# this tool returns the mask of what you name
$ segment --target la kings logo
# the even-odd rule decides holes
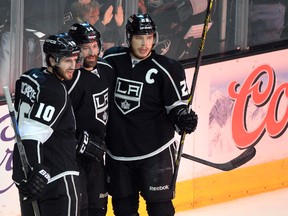
[[[105,125],[107,124],[108,118],[108,88],[103,91],[97,94],[93,94],[93,99],[95,108],[95,112],[96,114],[95,118],[101,122]]]
[[[142,92],[143,87],[143,83],[141,82],[133,81],[125,79],[119,78],[117,78],[116,86],[115,91],[115,102],[120,111],[124,114],[126,114],[140,107],[140,100]]]

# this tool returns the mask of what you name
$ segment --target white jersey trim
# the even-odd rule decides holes
[[[140,156],[130,157],[116,156],[112,154],[108,149],[107,152],[107,153],[112,159],[120,161],[133,161],[145,159],[156,155],[158,154],[167,148],[175,142],[175,138],[174,137],[164,145],[158,149],[148,154]]]
[[[81,74],[81,70],[78,70],[78,73],[76,78],[73,84],[70,88],[68,92],[69,95],[74,88],[78,82],[80,78]]]
[[[153,62],[164,71],[167,76],[170,80],[170,81],[172,84],[174,88],[176,95],[177,93],[178,100],[181,100],[181,97],[179,93],[175,83],[173,79],[167,70],[159,63],[154,59],[152,59]]]
[[[122,52],[120,53],[116,53],[108,54],[108,55],[103,57],[103,59],[104,59],[114,56],[118,56],[127,54],[127,52]]]
[[[42,143],[46,142],[49,138],[53,132],[53,129],[49,126],[39,122],[32,119],[26,119],[22,122],[21,123],[21,127],[20,125],[19,130],[22,140],[27,140],[31,139],[32,140],[36,140]]]
[[[66,171],[64,172],[59,174],[55,176],[54,176],[51,178],[50,179],[48,182],[48,184],[53,182],[59,179],[68,175],[74,175],[79,176],[79,172],[77,171]]]
[[[111,68],[112,69],[114,68],[109,64],[105,62],[101,61],[98,61],[97,64],[105,65]]]

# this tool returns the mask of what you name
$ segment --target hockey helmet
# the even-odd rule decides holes
[[[101,35],[100,33],[94,26],[87,22],[82,22],[84,23],[76,23],[72,25],[69,29],[68,33],[75,41],[78,45],[89,43],[96,41],[100,51],[102,48],[102,44]]]
[[[80,52],[80,48],[77,45],[73,38],[66,33],[60,33],[62,34],[51,35],[45,40],[43,46],[43,50],[46,55],[51,55],[55,58],[56,62],[59,62],[62,57],[63,57],[79,56]]]
[[[153,33],[154,35],[154,44],[158,42],[158,34],[157,27],[150,16],[147,14],[137,14],[139,15],[133,14],[128,19],[126,26],[126,40],[129,47],[133,35],[144,35]]]

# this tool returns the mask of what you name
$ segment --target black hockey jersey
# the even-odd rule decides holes
[[[55,180],[66,175],[78,175],[76,160],[75,120],[70,99],[65,86],[56,76],[46,70],[45,67],[40,69],[33,69],[26,72],[16,81],[15,103],[14,104],[17,115],[19,130],[26,152],[28,160],[31,166],[36,163],[40,163],[47,167],[51,177],[51,181]],[[22,167],[17,148],[15,144],[13,159],[13,179],[17,182],[23,179]]]
[[[72,103],[76,119],[77,130],[81,131],[85,130],[96,135],[104,140],[105,133],[106,129],[106,125],[108,120],[108,109],[109,95],[112,91],[112,86],[114,83],[114,78],[115,74],[111,66],[104,60],[98,57],[98,61],[96,67],[91,71],[87,71],[83,68],[76,70],[73,76],[73,79],[69,81],[66,81],[68,92],[72,100]]]
[[[187,87],[184,70],[178,62],[161,55],[156,54],[153,50],[149,57],[139,62],[132,68],[131,59],[128,48],[118,47],[108,49],[103,56],[111,65],[114,69],[116,73],[116,82],[114,94],[114,100],[110,107],[110,119],[108,123],[107,134],[106,140],[108,149],[108,154],[113,158],[117,160],[136,160],[146,158],[154,155],[162,151],[174,142],[174,126],[168,118],[169,111],[177,106],[186,106],[189,97]]]

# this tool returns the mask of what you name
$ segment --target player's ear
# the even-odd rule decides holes
[[[55,58],[51,56],[50,55],[49,60],[51,65],[53,68],[56,64]]]

